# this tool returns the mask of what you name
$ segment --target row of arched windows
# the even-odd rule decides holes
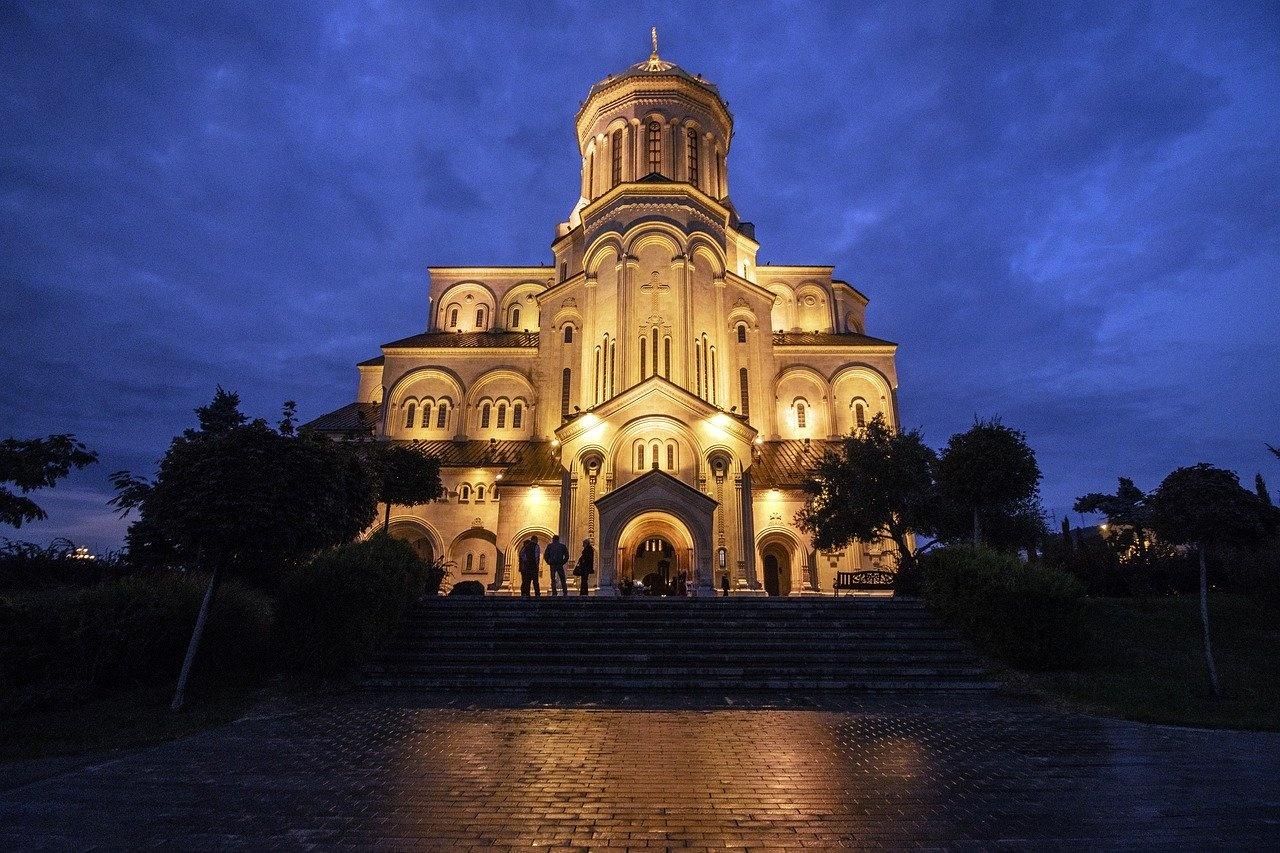
[[[647,441],[641,440],[636,442],[636,471],[643,471],[647,469],[660,470],[665,456],[665,469],[670,472],[676,471],[678,464],[678,442],[669,439],[665,443],[658,440]]]
[[[489,554],[482,552],[478,554],[469,551],[465,556],[460,570],[462,575],[472,575],[476,574],[483,575],[488,574],[487,558]]]
[[[455,330],[459,328],[460,314],[460,306],[453,304],[448,309],[448,324],[450,330]],[[487,309],[484,305],[476,308],[475,330],[481,330],[486,329]],[[517,307],[514,312],[513,326],[518,324],[519,310]]]
[[[658,118],[652,118],[639,129],[634,144],[640,148],[635,168],[638,172],[662,174],[671,178],[686,180],[716,196],[724,195],[724,155],[709,141],[704,143],[696,126],[686,126],[682,132],[673,127],[669,137],[665,122]],[[638,179],[642,174],[631,176],[629,166],[632,143],[625,128],[617,127],[599,139],[590,143],[584,156],[582,175],[584,180],[583,193],[589,199],[620,185],[626,178]],[[608,146],[607,159],[604,149]],[[714,172],[706,171],[713,166]]]
[[[616,342],[611,340],[607,333],[603,336],[601,345],[596,347],[594,351],[594,376],[593,380],[594,398],[594,403],[598,404],[612,397],[614,393],[615,383]]]
[[[430,428],[443,429],[447,428],[451,403],[447,398],[437,401],[423,400],[420,404],[416,401],[410,400],[405,406],[405,429],[421,428],[425,429]]]
[[[671,342],[669,337],[662,337],[661,342],[661,351],[659,348],[660,340],[658,327],[654,326],[648,335],[642,336],[639,340],[639,368],[641,380],[660,373],[664,378],[671,380]]]
[[[716,348],[708,343],[706,333],[695,339],[694,350],[695,383],[697,396],[701,397],[714,405],[717,403],[716,356]]]
[[[508,405],[508,401],[500,400],[495,403],[490,401],[484,401],[480,408],[480,429],[488,429],[494,426],[498,429],[508,429],[508,412],[510,409],[510,429],[521,429],[523,425],[524,411],[524,403],[520,399]]]
[[[479,503],[498,500],[498,490],[496,485],[481,483],[476,484],[460,483],[456,491],[457,499],[459,503]]]

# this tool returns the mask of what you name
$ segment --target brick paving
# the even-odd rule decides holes
[[[0,847],[344,847],[469,849],[538,848],[828,848],[853,846],[1280,847],[1280,734],[1205,731],[1149,726],[1064,714],[1006,699],[793,700],[774,707],[753,703],[614,699],[607,708],[564,702],[548,707],[491,699],[481,704],[391,696],[355,696],[247,719],[182,740],[0,791]]]

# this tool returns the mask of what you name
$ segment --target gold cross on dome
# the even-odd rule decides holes
[[[652,53],[654,57],[658,57],[658,39],[656,26],[651,27]]]

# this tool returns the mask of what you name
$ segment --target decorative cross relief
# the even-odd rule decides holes
[[[657,316],[658,312],[658,303],[659,293],[665,293],[670,290],[670,286],[662,281],[659,271],[656,270],[651,273],[649,281],[645,282],[640,287],[640,291],[648,293],[650,297],[651,313]]]

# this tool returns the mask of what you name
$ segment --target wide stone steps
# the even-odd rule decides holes
[[[897,599],[665,599],[545,598],[534,600],[489,597],[481,599],[435,598],[416,607],[364,675],[365,688],[456,692],[485,691],[624,693],[648,692],[927,691],[986,691],[997,686],[966,644],[917,601]]]

